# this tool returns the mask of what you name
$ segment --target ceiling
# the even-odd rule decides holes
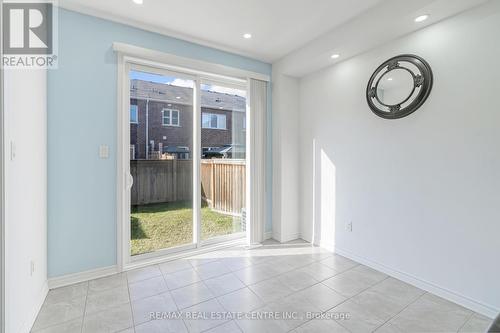
[[[137,5],[131,0],[58,0],[61,7],[111,19],[157,32],[249,56],[268,62],[273,62],[317,37],[355,17],[360,13],[386,0],[144,0],[143,5]],[[241,36],[245,33],[252,33],[252,39],[245,39]]]
[[[270,63],[282,73],[293,76],[300,77],[367,51],[390,41],[484,3],[489,0],[284,0],[143,0],[143,5],[137,5],[131,0],[58,0],[61,7],[104,18],[212,47],[258,59]],[[430,18],[423,22],[417,23],[413,20],[421,14],[430,14]],[[243,39],[244,33],[252,33],[252,39]],[[335,53],[342,55],[337,59],[333,59],[329,56]]]
[[[385,0],[377,5],[365,11],[351,20],[342,24],[305,44],[301,48],[294,51],[273,64],[273,68],[281,73],[296,77],[301,77],[368,51],[391,41],[460,13],[473,7],[480,5],[490,0]],[[417,23],[414,18],[424,14],[430,15],[426,21]],[[337,59],[330,58],[335,52],[342,55]],[[410,48],[407,52],[413,52]]]

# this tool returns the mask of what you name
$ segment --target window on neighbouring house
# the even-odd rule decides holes
[[[138,122],[138,106],[136,105],[130,105],[130,123],[133,123],[137,124]]]
[[[179,121],[179,110],[167,109],[163,109],[162,111],[163,125],[166,126],[179,126],[180,122]]]
[[[226,129],[226,115],[221,114],[203,113],[202,116],[202,126],[203,128],[214,129]]]

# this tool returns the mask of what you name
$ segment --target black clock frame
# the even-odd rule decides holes
[[[386,61],[378,67],[372,75],[368,83],[366,91],[366,96],[368,104],[373,113],[385,119],[397,119],[405,117],[414,112],[424,103],[430,94],[433,84],[433,73],[431,67],[424,59],[418,56],[410,54],[403,54],[392,58]],[[410,94],[405,100],[393,105],[384,104],[377,95],[377,89],[381,78],[391,71],[397,69],[402,69],[408,71],[413,77],[414,86]],[[415,73],[410,69],[400,63],[407,62],[413,64],[421,73]],[[414,95],[415,89],[422,87],[411,103],[406,106],[402,107],[402,104],[406,103]],[[389,109],[384,110],[374,103],[374,99],[380,104]]]

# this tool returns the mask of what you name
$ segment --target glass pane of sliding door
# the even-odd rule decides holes
[[[133,67],[129,74],[130,84],[130,173],[134,179],[131,191],[131,256],[184,246],[193,244],[193,182],[193,90],[195,81],[165,72]]]
[[[246,161],[246,92],[244,88],[221,84],[214,82],[202,82],[201,87],[201,164],[200,168],[201,186],[201,239],[206,240],[225,235],[243,236],[245,225]]]

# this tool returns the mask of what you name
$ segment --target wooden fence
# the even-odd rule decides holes
[[[176,160],[131,160],[130,163],[131,174],[134,180],[131,192],[131,201],[132,205],[137,205],[155,203],[182,201],[192,200],[192,160]]]
[[[227,159],[211,159],[207,160],[202,160],[201,167],[202,197],[212,209],[239,215],[245,206],[246,183],[245,174],[246,167],[245,160]]]
[[[139,205],[153,203],[184,201],[192,200],[192,160],[174,160],[130,160],[131,173],[134,181],[131,191],[131,205]],[[201,160],[201,197],[211,209],[233,214],[240,214],[245,205],[246,186],[245,181],[245,160],[221,159]]]

